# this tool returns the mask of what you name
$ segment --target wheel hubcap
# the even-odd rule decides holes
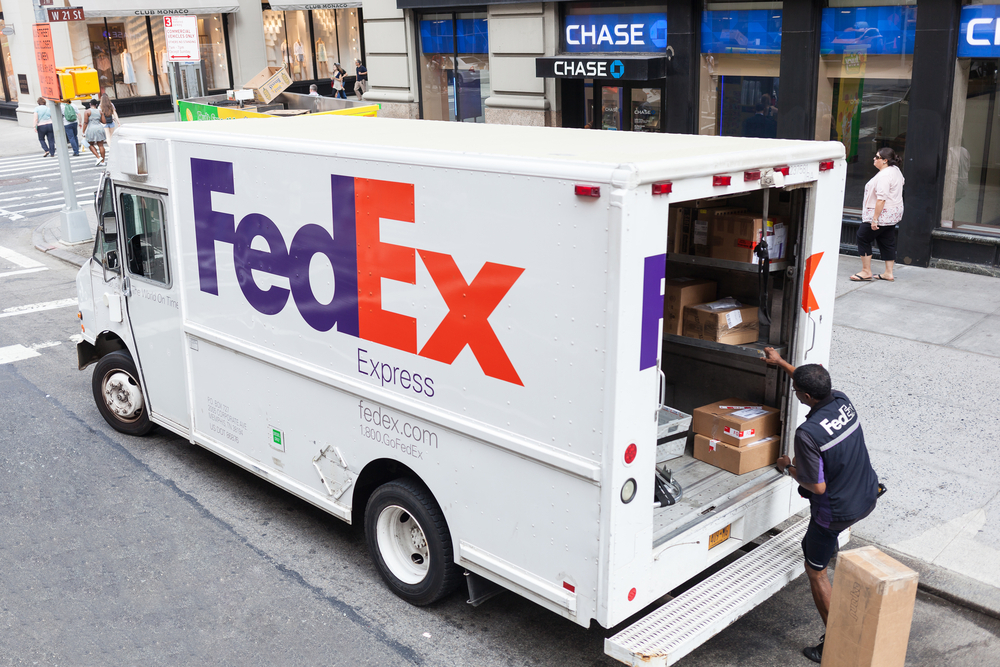
[[[135,379],[125,371],[115,370],[105,376],[103,384],[103,393],[105,402],[110,411],[121,421],[130,422],[134,421],[140,417],[143,411],[144,403],[141,391]]]
[[[429,569],[429,553],[426,537],[422,528],[412,515],[401,507],[393,505],[382,510],[377,521],[377,540],[380,553],[386,565],[395,577],[407,584],[417,584],[426,577]]]

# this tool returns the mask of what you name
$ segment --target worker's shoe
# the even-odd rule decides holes
[[[825,640],[825,633],[821,638],[819,644],[813,647],[807,647],[803,649],[803,655],[814,662],[818,663],[822,663],[822,656]]]

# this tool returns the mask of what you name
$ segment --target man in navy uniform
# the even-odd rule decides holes
[[[810,408],[804,423],[796,429],[794,444],[794,459],[784,456],[779,457],[776,464],[779,471],[794,478],[799,484],[802,495],[810,499],[811,517],[802,545],[805,558],[805,567],[814,601],[825,626],[828,617],[832,588],[826,568],[838,550],[838,536],[842,531],[869,515],[875,508],[880,491],[878,477],[871,465],[857,411],[845,394],[833,390],[830,375],[820,364],[808,364],[796,368],[781,358],[773,348],[765,348],[765,362],[782,368],[792,379],[792,386],[798,400]],[[806,647],[803,652],[806,657],[818,663],[822,661],[825,634],[817,646]]]

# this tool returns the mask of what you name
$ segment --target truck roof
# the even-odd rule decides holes
[[[277,119],[252,119],[125,125],[119,135],[130,138],[159,137],[188,142],[395,161],[403,159],[410,163],[514,173],[599,179],[621,168],[631,171],[633,184],[669,178],[678,178],[845,158],[843,143],[675,134],[598,131],[578,129],[340,116],[318,116]]]

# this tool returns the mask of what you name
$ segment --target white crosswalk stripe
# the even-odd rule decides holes
[[[61,182],[58,159],[53,157],[45,158],[39,154],[0,158],[0,219],[16,221],[57,211],[64,206],[65,201]],[[81,207],[90,206],[93,201],[93,195],[104,167],[95,167],[95,157],[81,146],[81,155],[70,159],[73,183],[78,203]]]

